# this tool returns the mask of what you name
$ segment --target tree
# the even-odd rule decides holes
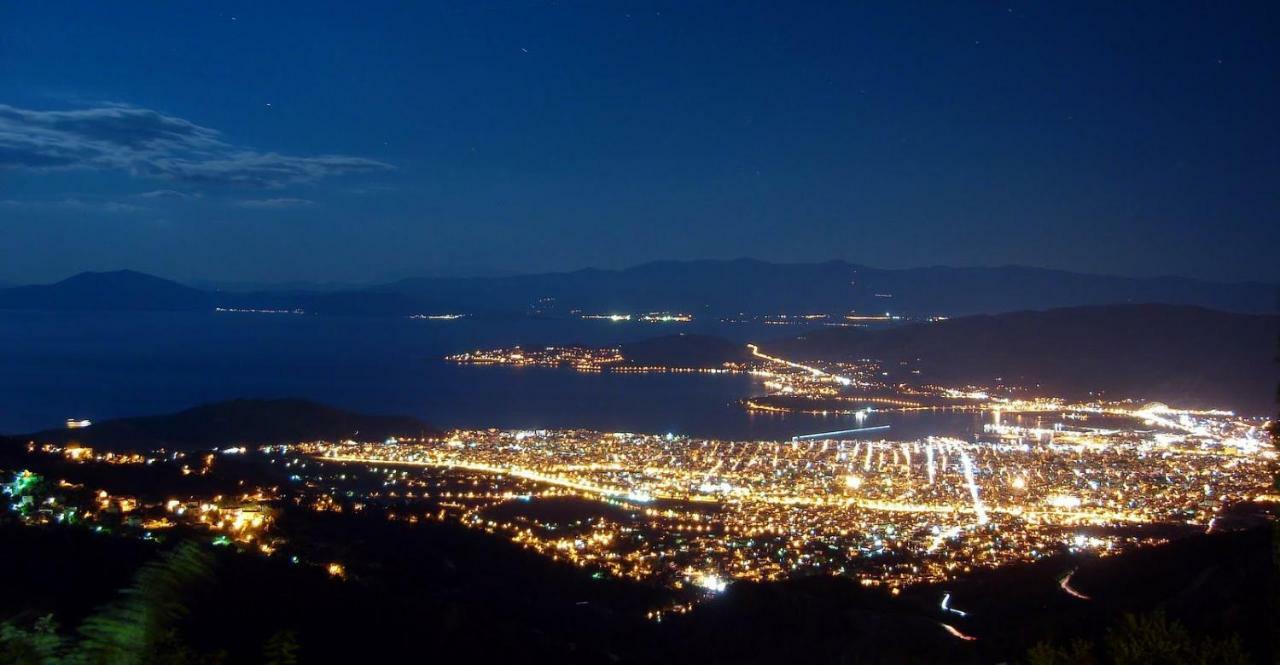
[[[1125,614],[1118,623],[1108,629],[1102,650],[1086,640],[1078,639],[1065,648],[1046,642],[1038,643],[1027,652],[1026,660],[1029,665],[1097,665],[1104,662],[1110,665],[1245,665],[1252,662],[1235,635],[1223,640],[1195,635],[1179,622],[1167,619],[1162,611],[1144,614]]]
[[[51,616],[40,618],[29,630],[7,623],[0,625],[0,663],[30,665],[183,665],[220,663],[223,659],[222,653],[202,654],[185,645],[177,631],[177,623],[189,613],[183,599],[194,586],[210,579],[213,565],[213,557],[196,543],[187,542],[164,554],[157,560],[147,563],[135,576],[132,584],[119,592],[119,598],[87,618],[79,628],[79,640],[61,637]]]
[[[1098,661],[1095,655],[1093,645],[1086,640],[1076,639],[1066,648],[1059,647],[1047,642],[1041,642],[1034,646],[1028,651],[1027,659],[1028,665],[1096,665]]]
[[[276,633],[269,638],[264,647],[264,656],[263,661],[265,665],[295,665],[299,662],[297,654],[299,647],[295,632],[288,630],[283,630]]]
[[[82,638],[80,649],[91,663],[106,665],[144,663],[154,661],[159,653],[178,646],[175,628],[178,621],[189,612],[183,598],[193,586],[210,578],[213,562],[212,555],[195,543],[186,542],[144,566],[136,575],[132,584],[120,592],[120,598],[88,618],[78,630]]]
[[[0,663],[19,665],[53,665],[68,662],[69,648],[68,642],[58,634],[56,622],[50,614],[38,619],[30,629],[24,629],[9,623],[0,624]]]

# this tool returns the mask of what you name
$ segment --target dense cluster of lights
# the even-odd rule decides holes
[[[757,323],[773,326],[811,326],[815,325],[845,327],[866,327],[871,324],[899,322],[909,320],[905,317],[888,312],[880,313],[866,313],[851,312],[834,314],[826,313],[812,313],[796,314],[784,313],[753,315],[740,313],[736,316],[720,318],[721,323],[740,324]],[[933,322],[947,319],[946,317],[936,316],[917,320]]]
[[[276,511],[269,505],[277,499],[273,488],[231,497],[224,496],[172,498],[162,501],[147,501],[135,496],[100,489],[92,490],[64,479],[46,487],[38,474],[26,470],[14,473],[12,482],[4,486],[4,493],[13,498],[8,508],[26,525],[77,524],[91,527],[96,531],[129,530],[148,540],[154,540],[157,532],[183,527],[219,534],[218,539],[226,543],[237,542],[270,554],[281,539],[269,534],[275,522]],[[47,445],[29,451],[47,454],[64,454],[67,459],[81,463],[120,464],[155,464],[159,458],[136,455],[84,455],[85,448],[60,449]]]
[[[613,322],[627,322],[636,321],[644,323],[685,323],[692,322],[694,317],[690,314],[677,312],[657,311],[638,315],[614,313],[608,314],[586,314],[578,313],[579,318],[586,320],[603,320]]]
[[[461,319],[465,317],[465,314],[448,313],[444,314],[414,314],[409,316],[408,318],[416,320],[428,320],[451,321]]]
[[[600,348],[569,346],[550,346],[533,348],[517,347],[473,351],[446,356],[445,360],[462,364],[523,366],[558,367],[568,367],[580,371],[597,372],[606,367],[624,362],[624,358],[618,348]]]
[[[686,323],[694,321],[692,314],[670,312],[650,312],[640,316],[637,320],[647,323]]]
[[[771,580],[806,574],[842,574],[893,587],[948,578],[974,568],[1031,560],[1065,550],[1112,553],[1141,544],[1161,542],[1174,532],[1202,529],[1227,505],[1259,498],[1267,487],[1272,456],[1258,423],[1223,415],[1197,415],[1156,408],[1179,427],[1150,427],[1151,407],[1109,406],[1105,410],[1128,417],[1131,427],[1087,428],[1005,425],[996,413],[981,442],[934,437],[908,441],[851,441],[829,440],[739,442],[576,430],[522,431],[458,431],[445,438],[377,443],[314,443],[295,446],[291,452],[330,465],[373,466],[390,470],[460,474],[488,485],[487,492],[448,496],[457,519],[556,558],[605,570],[619,576],[711,591],[730,579]],[[566,498],[609,505],[611,510],[595,517],[558,520],[534,517],[538,501]]]
[[[275,309],[253,308],[219,307],[215,307],[215,312],[222,313],[241,313],[264,314],[287,314],[300,315],[305,314],[305,310],[301,309]]]
[[[501,365],[519,367],[538,367],[565,368],[594,373],[605,371],[616,373],[687,373],[722,374],[748,371],[745,366],[730,363],[719,367],[684,367],[664,365],[643,365],[628,363],[620,349],[615,347],[552,346],[531,348],[518,346],[512,347],[473,351],[445,356],[446,361],[471,365]]]

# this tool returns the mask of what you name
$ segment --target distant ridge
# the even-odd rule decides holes
[[[570,272],[495,277],[451,278],[415,278],[371,287],[331,290],[270,290],[251,292],[204,291],[136,272],[84,273],[55,284],[0,289],[0,309],[109,310],[193,310],[217,307],[298,310],[321,314],[402,316],[418,313],[462,312],[483,316],[574,316],[578,313],[643,313],[655,311],[684,312],[701,319],[738,316],[815,313],[891,313],[919,317],[938,315],[955,316],[1086,305],[1157,303],[1201,306],[1233,312],[1276,313],[1280,291],[1276,285],[1250,282],[1225,284],[1175,277],[1135,278],[1094,275],[1016,266],[969,268],[931,267],[890,270],[866,267],[841,261],[785,265],[741,258],[728,261],[669,261],[649,263],[622,270],[586,269]]]
[[[570,272],[481,279],[408,279],[383,287],[448,309],[478,302],[517,312],[537,300],[553,299],[551,307],[564,311],[631,312],[681,309],[696,316],[751,314],[863,312],[953,316],[1070,306],[1156,302],[1202,306],[1229,311],[1275,313],[1280,295],[1277,285],[1257,283],[1222,284],[1179,277],[1135,278],[1095,275],[1017,266],[963,268],[937,267],[878,269],[840,261],[816,263],[782,264],[748,259],[651,262],[623,270],[586,269]]]
[[[317,440],[357,439],[363,441],[381,441],[393,436],[418,436],[435,432],[428,425],[412,417],[357,414],[303,399],[237,399],[201,405],[172,414],[106,420],[82,429],[54,429],[14,438],[56,443],[77,442],[90,447],[113,450],[172,449],[190,449],[240,445],[262,445]]]
[[[211,299],[205,292],[154,276],[130,270],[108,272],[84,272],[50,285],[19,286],[0,290],[0,309],[57,310],[177,310],[207,307]]]
[[[1280,368],[1276,363],[1277,343],[1280,338],[1280,316],[1229,313],[1188,306],[1144,304],[1079,307],[966,317],[885,329],[829,328],[766,344],[766,349],[795,358],[849,359],[872,358],[882,361],[896,380],[931,381],[951,385],[970,383],[987,386],[1000,381],[1007,384],[1041,388],[1044,393],[1079,398],[1101,389],[1110,396],[1160,400],[1187,406],[1226,407],[1257,416],[1273,413]],[[920,375],[901,375],[906,367],[919,369]]]

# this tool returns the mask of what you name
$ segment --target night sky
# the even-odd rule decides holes
[[[1280,3],[962,3],[672,2],[244,3],[7,2],[0,10],[0,281],[51,281],[82,270],[132,268],[182,280],[363,282],[407,276],[623,267],[655,259],[754,257],[782,261],[842,259],[883,267],[1020,264],[1129,275],[1180,274],[1216,280],[1280,280]]]

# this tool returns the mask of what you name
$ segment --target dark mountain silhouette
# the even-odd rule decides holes
[[[1257,283],[1222,284],[1177,277],[1137,278],[1092,275],[1027,267],[875,269],[839,261],[807,264],[780,264],[743,259],[727,261],[654,262],[623,270],[586,269],[572,272],[494,277],[454,278],[417,278],[355,290],[260,291],[249,293],[201,291],[137,273],[86,273],[52,285],[0,289],[0,309],[199,309],[213,306],[303,310],[322,314],[403,315],[424,312],[463,312],[480,315],[571,315],[575,310],[590,313],[613,312],[685,311],[701,318],[727,316],[819,312],[897,313],[915,316],[990,313],[1069,306],[1153,302],[1203,306],[1230,311],[1270,313],[1277,307],[1277,285]]]
[[[413,313],[420,310],[416,299],[400,293],[370,289],[343,291],[320,290],[312,291],[280,290],[276,291],[236,292],[205,291],[139,272],[124,270],[112,272],[85,272],[53,284],[0,288],[0,309],[102,311],[163,311],[210,310],[216,307],[254,309],[295,310],[343,315],[393,315]]]
[[[443,307],[458,307],[481,302],[513,311],[543,298],[553,298],[560,309],[634,312],[678,309],[698,315],[764,314],[850,311],[956,315],[1096,304],[1156,302],[1197,305],[1232,311],[1275,312],[1277,303],[1277,286],[1257,283],[1219,284],[1177,277],[1135,278],[1092,275],[1025,267],[961,268],[933,267],[892,270],[870,268],[840,261],[808,264],[779,264],[739,258],[731,261],[652,262],[624,270],[582,270],[573,272],[480,279],[409,279],[388,287]]]
[[[426,423],[410,417],[357,414],[301,399],[239,399],[203,405],[172,414],[118,419],[95,423],[89,428],[49,430],[18,438],[57,443],[74,442],[94,448],[122,450],[139,450],[159,448],[188,449],[236,445],[261,445],[325,439],[331,440],[353,438],[365,441],[378,441],[394,436],[417,436],[434,432]]]
[[[1247,413],[1267,414],[1272,408],[1280,370],[1275,361],[1280,316],[1237,314],[1185,306],[1147,304],[1065,308],[968,317],[882,329],[829,328],[765,345],[766,349],[791,357],[835,359],[873,358],[882,361],[897,379],[956,384],[1039,386],[1045,393],[1081,398],[1101,389],[1110,396],[1169,401],[1178,405],[1230,407]]]
[[[135,271],[124,270],[112,272],[84,272],[54,284],[23,286],[0,289],[0,309],[57,310],[174,310],[199,309],[211,306],[211,299],[208,293],[167,280]]]

